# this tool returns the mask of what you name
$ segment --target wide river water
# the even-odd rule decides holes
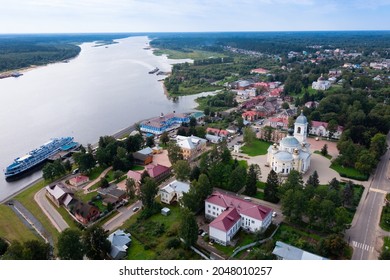
[[[25,72],[23,77],[0,79],[0,201],[13,194],[41,176],[40,171],[14,182],[5,181],[3,169],[12,162],[14,158],[21,156],[33,149],[38,147],[53,137],[73,136],[77,142],[84,144],[96,143],[101,135],[110,135],[143,119],[157,116],[161,113],[193,111],[196,104],[194,100],[197,96],[180,97],[175,103],[165,95],[160,81],[164,76],[151,75],[147,73],[156,67],[163,71],[170,71],[173,63],[182,62],[168,59],[164,56],[154,56],[152,51],[143,49],[148,45],[149,41],[148,37],[132,37],[124,39],[116,40],[118,44],[95,47],[94,43],[82,43],[80,55],[66,63],[60,63],[52,64]]]

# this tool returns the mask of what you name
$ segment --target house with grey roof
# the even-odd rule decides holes
[[[280,241],[277,241],[274,249],[272,253],[280,260],[328,260],[328,259],[303,250],[293,246]]]
[[[107,240],[109,240],[111,244],[111,248],[110,253],[111,258],[115,260],[123,259],[126,256],[128,247],[131,242],[131,235],[130,233],[126,233],[122,230],[119,229],[114,232],[108,236]]]
[[[169,204],[175,201],[179,201],[183,195],[183,193],[188,193],[190,189],[190,184],[188,183],[183,182],[175,180],[167,185],[160,189],[158,194],[160,195],[161,201],[162,202],[168,204]]]
[[[59,207],[63,205],[66,207],[70,204],[73,199],[74,195],[72,191],[65,186],[65,185],[61,183],[57,183],[56,185],[46,186],[46,196],[58,207]]]

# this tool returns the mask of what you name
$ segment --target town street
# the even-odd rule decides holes
[[[131,217],[135,212],[140,211],[142,206],[142,201],[138,201],[133,204],[129,206],[125,207],[122,207],[116,210],[120,213],[116,215],[111,219],[104,224],[103,227],[105,230],[112,231],[118,228],[123,225],[123,223]],[[134,211],[132,210],[136,207],[138,207],[138,210]]]
[[[389,163],[390,149],[385,154],[381,159],[371,180],[368,187],[366,187],[357,210],[351,227],[346,233],[346,239],[353,248],[354,250],[352,258],[354,260],[368,260],[377,259],[382,248],[382,238],[390,233],[384,232],[379,225],[381,212],[384,205],[384,201],[387,193],[390,192],[389,173]],[[389,138],[390,134],[387,135],[387,143],[390,144]]]
[[[56,229],[60,232],[64,230],[69,227],[69,226],[59,213],[55,207],[50,203],[45,195],[46,191],[43,187],[40,191],[35,194],[34,199]]]

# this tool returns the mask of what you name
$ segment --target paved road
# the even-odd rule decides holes
[[[54,206],[50,203],[45,195],[45,188],[43,188],[35,194],[34,199],[45,214],[56,229],[60,232],[61,232],[67,228],[69,228],[69,226],[65,220],[62,217]]]
[[[366,187],[361,200],[351,227],[346,233],[346,238],[351,246],[355,249],[352,258],[354,260],[368,260],[377,259],[381,250],[383,235],[390,235],[379,228],[379,224],[382,207],[383,207],[386,193],[390,192],[390,182],[388,178],[389,174],[389,165],[390,150],[388,150],[379,163],[368,187]],[[390,133],[387,138],[388,145],[390,146]]]
[[[125,206],[118,209],[119,213],[119,214],[115,216],[104,224],[103,227],[106,230],[110,231],[110,232],[118,228],[123,225],[123,223],[131,217],[135,212],[133,211],[134,207],[138,207],[141,208],[142,206],[142,201],[138,201],[133,204],[129,206]],[[138,209],[136,212],[139,211]]]

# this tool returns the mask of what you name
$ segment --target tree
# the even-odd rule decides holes
[[[322,255],[329,258],[336,259],[342,259],[344,256],[345,251],[348,245],[344,240],[342,236],[338,234],[332,234],[330,235],[324,239],[322,239],[319,245],[319,250],[321,254]]]
[[[338,191],[340,186],[340,182],[335,178],[333,178],[329,183],[329,189]]]
[[[146,139],[146,146],[151,147],[155,145],[154,141],[154,137],[152,136],[148,137]]]
[[[235,192],[237,192],[241,190],[246,185],[246,181],[247,173],[245,168],[241,166],[237,166],[231,173],[230,175],[228,187],[228,190]]]
[[[23,245],[18,241],[12,241],[12,242],[5,253],[2,258],[4,260],[25,260],[23,251],[24,249]]]
[[[189,174],[189,179],[190,181],[197,180],[198,180],[198,179],[200,175],[201,174],[200,169],[196,164],[192,169],[190,175]]]
[[[335,209],[335,219],[334,217],[335,225],[331,228],[337,233],[342,232],[345,230],[346,226],[349,221],[349,215],[347,210],[343,207],[339,207]]]
[[[70,172],[72,169],[72,165],[69,160],[66,160],[63,164],[64,167],[67,172]]]
[[[182,199],[181,197],[181,202],[185,208],[187,208],[191,211],[195,213],[201,209],[201,208],[204,203],[200,199],[199,189],[198,189],[196,180],[195,181],[191,183],[191,186],[189,192],[183,194]]]
[[[5,239],[4,239],[0,237],[0,256],[2,256],[7,250],[9,246]]]
[[[45,241],[33,240],[29,240],[23,243],[23,259],[28,260],[49,260],[51,256],[51,253],[52,249],[50,245],[50,244],[43,242]]]
[[[333,119],[329,121],[328,124],[327,130],[329,131],[329,136],[327,137],[332,138],[334,134],[337,130],[338,128],[338,124],[336,120],[334,119]]]
[[[83,248],[81,240],[82,235],[80,230],[68,228],[61,232],[58,238],[57,249],[58,247],[58,257],[59,257],[63,260],[82,260],[84,255]]]
[[[390,250],[387,246],[385,247],[384,247],[378,259],[381,260],[390,260]]]
[[[202,201],[202,205],[203,205],[203,201],[212,193],[212,189],[213,190],[208,177],[206,174],[201,174],[199,177],[199,178],[196,185],[197,191],[198,192],[200,201]]]
[[[321,220],[323,229],[325,230],[330,224],[334,219],[335,215],[335,205],[332,201],[325,199],[323,200],[322,200],[319,206],[319,214],[318,216]]]
[[[359,154],[359,155],[356,162],[355,163],[355,168],[360,172],[364,174],[370,174],[373,169],[374,169],[377,162],[376,158],[374,153],[367,150],[362,150]]]
[[[381,156],[385,153],[387,148],[386,135],[385,135],[381,133],[377,133],[371,138],[370,143],[370,152],[372,152],[375,158],[379,160]]]
[[[307,181],[306,185],[309,185],[315,188],[319,186],[319,179],[317,171],[315,170],[312,175],[310,175]]]
[[[286,180],[282,185],[280,189],[281,193],[283,194],[286,190],[291,189],[302,189],[303,187],[302,175],[297,171],[295,170],[291,170]]]
[[[108,180],[104,177],[103,177],[101,178],[100,179],[100,187],[102,188],[106,188],[110,185],[109,184]]]
[[[322,151],[320,151],[323,156],[327,156],[328,154],[328,148],[327,144],[324,144],[324,145],[321,150]]]
[[[176,143],[171,142],[169,143],[168,144],[168,156],[170,161],[172,165],[176,163],[179,160],[183,160],[183,157],[181,149]]]
[[[245,189],[245,194],[249,196],[253,196],[256,195],[257,191],[257,187],[258,173],[260,169],[258,165],[251,164],[249,168],[249,171],[247,175]]]
[[[169,142],[170,138],[169,140],[169,135],[167,131],[165,131],[161,134],[160,139],[160,143],[164,145],[165,145]]]
[[[263,128],[264,132],[264,140],[268,142],[270,142],[271,141],[273,128],[270,126],[266,126]]]
[[[155,203],[155,196],[156,196],[158,192],[158,188],[156,183],[154,179],[147,177],[146,179],[145,177],[145,182],[141,185],[140,190],[140,197],[143,204],[145,208],[152,208]]]
[[[290,109],[290,104],[289,106],[288,102],[283,102],[282,105],[282,109]]]
[[[346,206],[352,206],[353,202],[354,191],[353,187],[353,183],[350,181],[348,181],[345,186],[343,192],[343,205]]]
[[[178,160],[174,165],[173,163],[173,168],[175,175],[176,179],[180,181],[187,181],[189,177],[191,170],[190,166],[188,162],[189,161],[182,160]]]
[[[108,232],[101,227],[97,225],[92,225],[94,226],[89,227],[83,232],[82,239],[83,246],[87,257],[92,260],[101,260],[106,259],[109,252],[110,252],[111,246],[110,242],[107,240]]]
[[[126,179],[126,187],[127,193],[130,199],[134,199],[135,197],[135,192],[136,194],[135,190],[136,184],[133,178],[130,178]]]
[[[237,126],[239,131],[241,131],[244,126],[244,121],[242,117],[238,117],[237,120]]]
[[[180,222],[180,226],[179,235],[184,241],[185,246],[188,248],[195,244],[197,240],[198,234],[198,227],[194,214],[189,211],[189,209],[185,208],[184,208],[181,213]]]
[[[197,124],[196,118],[192,117],[190,119],[189,126],[191,127],[195,127]]]
[[[278,193],[279,181],[277,174],[272,168],[270,172],[268,175],[267,180],[265,185],[264,194],[264,199],[267,201],[274,203],[278,203],[279,201]]]
[[[252,128],[251,127],[248,127],[244,128],[244,141],[247,146],[252,146],[254,142],[256,139],[256,135]]]
[[[79,153],[81,154],[76,154],[74,155],[79,155],[74,157],[76,164],[77,164],[80,171],[81,172],[87,172],[94,167],[95,167],[96,162],[92,154],[88,153]]]

